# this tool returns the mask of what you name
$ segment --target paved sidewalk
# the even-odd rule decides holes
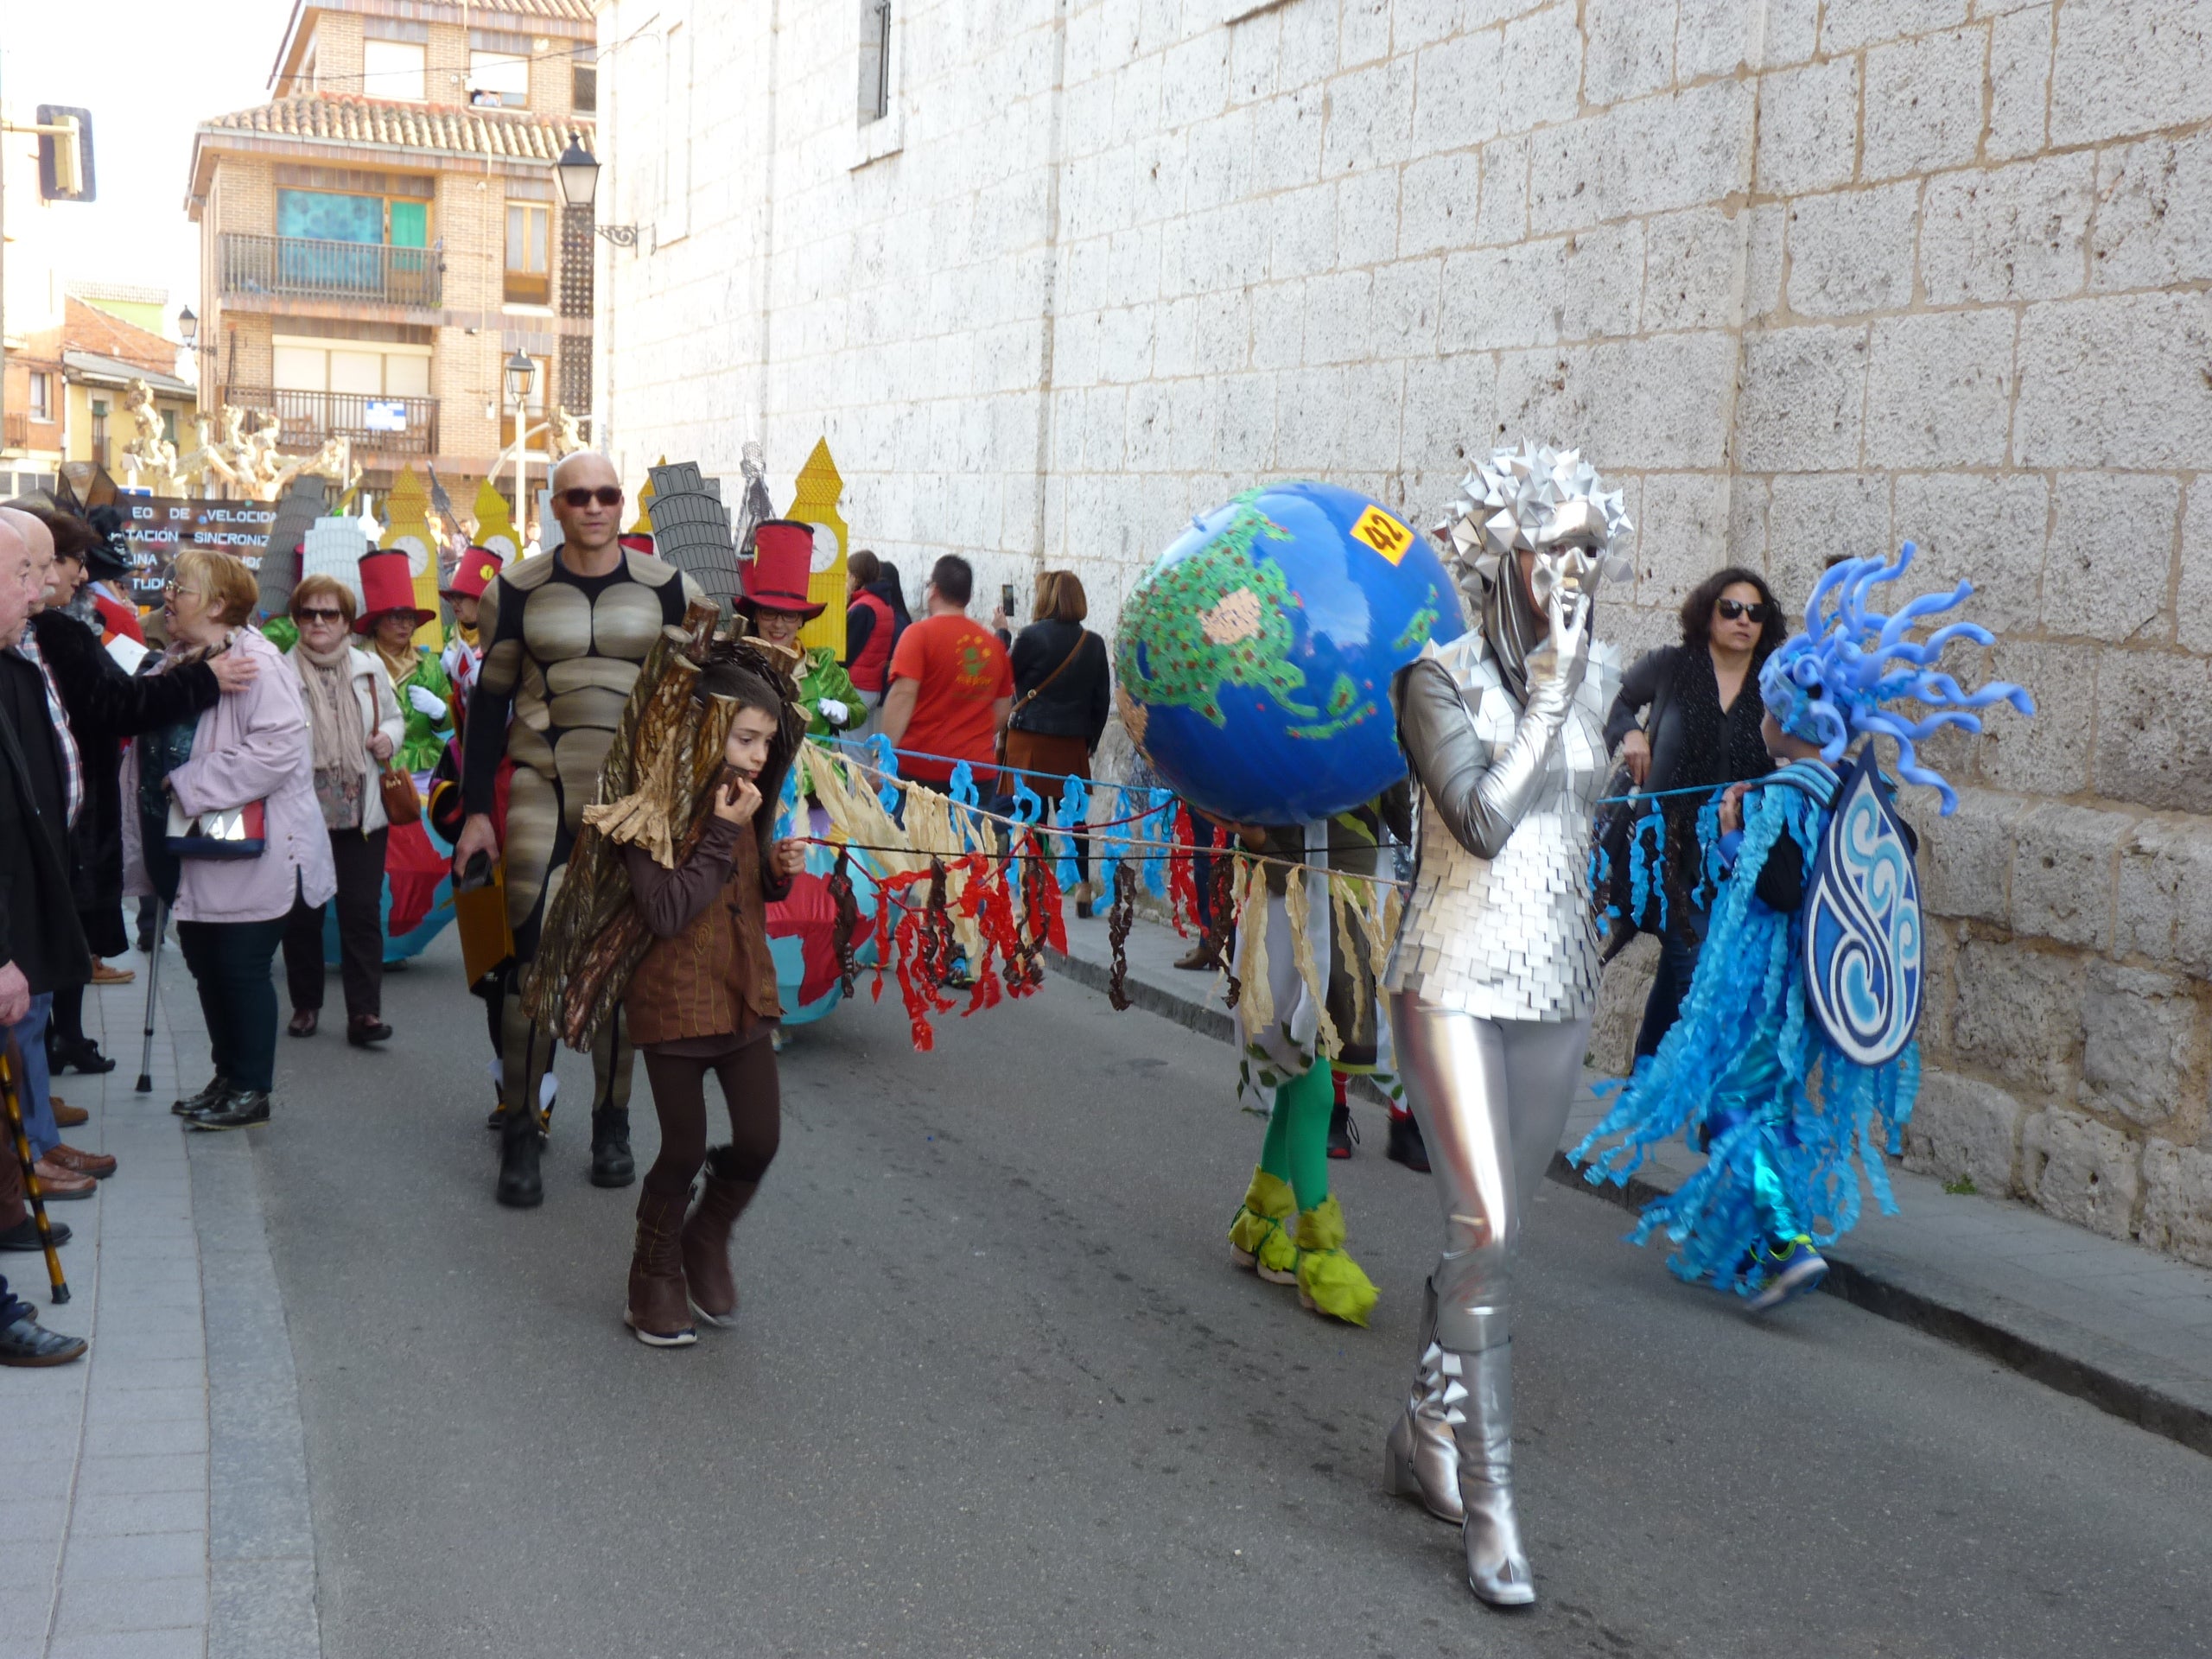
[[[92,1342],[86,1360],[48,1370],[0,1370],[0,1439],[10,1453],[6,1502],[0,1502],[0,1659],[310,1659],[321,1652],[303,1446],[292,1364],[245,1135],[187,1135],[167,1108],[207,1073],[206,1037],[192,983],[172,943],[164,957],[151,1093],[137,1094],[149,958],[131,954],[137,982],[87,993],[85,1024],[118,1066],[103,1077],[69,1073],[54,1084],[62,1097],[92,1112],[89,1123],[65,1133],[71,1144],[114,1154],[121,1166],[93,1199],[50,1205],[49,1216],[75,1231],[60,1255],[72,1300],[52,1306],[41,1256],[5,1257],[12,1288],[39,1305],[42,1321]]]
[[[2077,1229],[2016,1202],[1945,1193],[1941,1183],[1892,1164],[1889,1172],[1901,1213],[1881,1216],[1869,1196],[1859,1226],[1825,1253],[1833,1267],[1825,1288],[1859,1305],[1960,1344],[2152,1431],[2212,1455],[2212,1272]],[[1171,964],[1189,948],[1166,925],[1140,920],[1126,945],[1126,991],[1138,1007],[1230,1040],[1234,1016],[1222,1006],[1217,976],[1176,970]],[[1579,1191],[1629,1204],[1675,1186],[1695,1165],[1679,1144],[1649,1160],[1628,1189],[1592,1186],[1557,1156],[1550,1173]],[[1070,953],[1053,966],[1101,990],[1107,985],[1110,950],[1104,921],[1077,922],[1070,912]],[[1575,1146],[1602,1114],[1587,1085],[1576,1103],[1561,1150]],[[1380,1132],[1371,1134],[1361,1155],[1381,1156]],[[1652,1271],[1663,1273],[1662,1247],[1652,1245]]]

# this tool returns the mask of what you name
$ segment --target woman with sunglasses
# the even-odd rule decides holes
[[[300,637],[286,658],[301,682],[309,719],[313,786],[328,836],[334,869],[348,1041],[359,1047],[391,1036],[379,1013],[384,950],[383,897],[389,824],[379,781],[381,769],[397,750],[405,728],[388,673],[373,658],[350,643],[355,610],[352,592],[331,575],[309,575],[295,588],[289,610]],[[301,898],[288,918],[282,947],[292,1014],[287,1031],[295,1038],[312,1037],[317,1030],[325,988],[324,906]]]
[[[1638,1058],[1656,1052],[1689,989],[1706,930],[1707,914],[1698,905],[1697,817],[1713,788],[1764,775],[1773,767],[1759,732],[1765,709],[1757,683],[1761,665],[1788,633],[1780,608],[1763,577],[1747,569],[1729,566],[1708,576],[1688,594],[1680,610],[1681,644],[1652,650],[1627,670],[1606,723],[1606,738],[1638,791],[1658,797],[1665,846],[1643,912],[1628,922],[1660,938],[1662,956],[1634,1048]],[[1612,877],[1617,894],[1630,892],[1628,870],[1616,869]],[[1668,791],[1694,789],[1703,792],[1669,796]]]

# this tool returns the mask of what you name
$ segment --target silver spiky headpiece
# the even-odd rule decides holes
[[[1468,475],[1433,532],[1448,545],[1456,561],[1471,568],[1487,587],[1507,554],[1523,550],[1557,556],[1560,569],[1543,569],[1554,561],[1540,558],[1539,582],[1547,588],[1562,575],[1586,590],[1602,577],[1622,581],[1630,573],[1628,559],[1611,551],[1617,539],[1634,527],[1623,508],[1621,492],[1605,492],[1596,471],[1575,448],[1561,451],[1530,441],[1517,448],[1500,447]]]

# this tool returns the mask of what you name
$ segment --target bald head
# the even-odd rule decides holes
[[[24,545],[33,570],[33,590],[28,614],[35,614],[45,607],[44,593],[50,577],[56,544],[49,527],[35,515],[15,507],[0,507],[0,521],[14,531]]]
[[[550,480],[552,510],[564,533],[563,554],[575,568],[613,569],[622,508],[619,476],[607,456],[592,451],[576,451],[563,458],[554,468]],[[571,505],[566,497],[570,491],[590,491],[594,495],[582,506]],[[598,497],[609,490],[615,493],[604,501]]]
[[[34,561],[28,543],[14,522],[26,515],[0,508],[0,648],[13,645],[19,638],[42,585],[42,563]]]

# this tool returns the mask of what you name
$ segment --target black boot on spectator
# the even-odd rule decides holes
[[[1357,1137],[1357,1128],[1351,1118],[1348,1105],[1338,1104],[1332,1108],[1327,1135],[1326,1155],[1331,1160],[1344,1160],[1351,1158],[1353,1146]]]
[[[1391,1119],[1386,1154],[1389,1158],[1420,1173],[1428,1173],[1431,1167],[1418,1122],[1409,1115],[1394,1115]]]
[[[39,1235],[35,1219],[27,1216],[14,1226],[0,1230],[0,1252],[36,1253],[43,1249],[43,1242]],[[70,1228],[63,1222],[49,1222],[53,1243],[57,1248],[68,1243],[73,1235]]]
[[[232,1092],[218,1103],[187,1117],[187,1127],[199,1130],[214,1131],[246,1128],[268,1123],[270,1117],[270,1098],[266,1091],[242,1090]]]
[[[51,1332],[40,1325],[29,1305],[18,1302],[13,1305],[22,1316],[0,1328],[0,1367],[44,1367],[63,1364],[84,1356],[89,1346],[84,1339]]]
[[[501,1162],[495,1193],[499,1204],[513,1208],[532,1208],[543,1203],[543,1189],[540,1171],[540,1139],[533,1114],[524,1112],[518,1117],[512,1115],[501,1123]]]
[[[219,1073],[195,1094],[174,1102],[170,1109],[173,1115],[189,1118],[219,1103],[232,1092],[230,1083]]]
[[[93,1039],[85,1037],[71,1039],[56,1039],[49,1036],[48,1046],[49,1071],[59,1074],[72,1070],[86,1074],[99,1075],[111,1071],[116,1068],[117,1060],[103,1055]]]
[[[592,1116],[593,1135],[590,1179],[594,1185],[608,1188],[625,1187],[635,1179],[634,1164],[629,1141],[630,1126],[627,1109],[608,1108],[594,1111]]]

